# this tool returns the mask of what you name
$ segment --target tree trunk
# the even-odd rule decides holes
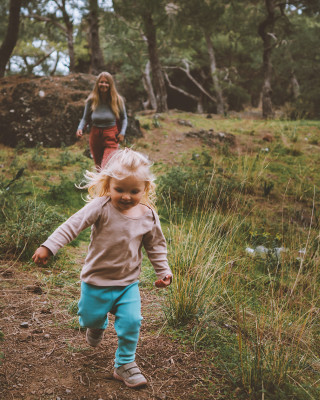
[[[287,47],[286,52],[286,54],[289,61],[289,63],[291,66],[290,77],[289,90],[290,96],[294,99],[292,100],[297,100],[297,99],[300,95],[300,86],[298,80],[296,76],[294,65],[294,61],[291,54],[290,50]]]
[[[265,0],[265,3],[267,11],[267,18],[259,24],[258,32],[262,39],[263,43],[263,75],[264,79],[262,89],[262,113],[264,118],[269,118],[274,116],[272,101],[271,97],[272,95],[272,89],[271,85],[272,71],[271,55],[272,49],[272,36],[269,34],[273,32],[275,21],[275,6],[276,8],[275,0]]]
[[[217,109],[217,113],[220,114],[224,114],[224,104],[223,99],[222,92],[217,74],[217,70],[215,56],[214,50],[210,36],[207,32],[204,31],[205,39],[206,39],[207,49],[209,55],[210,65],[210,69],[214,87],[215,93],[216,91]]]
[[[71,73],[75,72],[75,53],[74,49],[73,32],[73,23],[71,19],[70,21],[70,17],[66,9],[66,1],[62,0],[62,4],[58,6],[62,12],[63,16],[63,18],[66,28],[66,33],[68,49],[69,59],[69,72]]]
[[[156,111],[160,113],[168,111],[167,100],[167,94],[164,77],[162,71],[159,59],[156,38],[156,29],[150,12],[148,12],[143,16],[143,20],[145,29],[145,35],[147,39],[148,49],[149,58],[151,66],[153,82],[153,87],[154,87],[157,106],[157,110]]]
[[[90,0],[89,3],[90,11],[88,16],[89,28],[89,45],[91,52],[91,61],[90,72],[96,75],[103,71],[106,68],[102,52],[100,45],[99,32],[99,23],[98,18],[99,12],[99,8],[97,0]]]
[[[69,61],[70,59],[69,66],[69,71],[70,73],[74,73],[75,71],[75,56],[73,38],[73,25],[71,24],[67,26],[67,39],[68,47]]]
[[[150,74],[150,61],[148,61],[146,65],[145,69],[143,73],[143,84],[145,89],[147,93],[148,99],[143,105],[144,105],[144,109],[148,109],[150,107],[155,110],[156,110],[157,106],[157,104],[152,84]]]
[[[198,99],[197,106],[197,112],[198,114],[202,114],[204,113],[203,100],[202,95],[200,95]]]
[[[297,99],[300,95],[300,86],[295,74],[294,70],[292,69],[291,73],[290,82],[290,87],[292,96],[294,100],[298,100]]]
[[[55,63],[53,68],[50,73],[50,76],[54,76],[56,72],[57,67],[60,57],[59,51],[57,51],[57,55]]]
[[[18,39],[19,26],[20,22],[20,12],[22,0],[10,0],[10,9],[9,20],[6,35],[2,44],[0,48],[0,77],[4,77],[5,73],[5,68],[8,62]]]

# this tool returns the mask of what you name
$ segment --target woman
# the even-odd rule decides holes
[[[107,72],[102,72],[98,76],[93,89],[87,99],[83,116],[79,124],[76,134],[78,138],[82,137],[84,128],[92,121],[92,127],[90,132],[89,141],[90,148],[97,170],[103,168],[111,154],[118,149],[119,145],[124,139],[127,126],[127,116],[123,99],[117,92],[112,75]],[[119,133],[118,126],[121,127]]]

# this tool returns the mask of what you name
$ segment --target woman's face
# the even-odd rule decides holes
[[[102,76],[98,82],[99,92],[103,94],[103,93],[107,93],[110,87],[110,84],[108,80],[105,76]]]

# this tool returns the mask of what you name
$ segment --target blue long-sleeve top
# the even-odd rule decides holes
[[[92,121],[93,126],[101,128],[107,128],[112,127],[116,125],[116,117],[111,108],[107,102],[100,102],[93,112],[91,108],[92,101],[90,100],[86,102],[83,116],[79,124],[78,129],[82,130]],[[120,112],[119,118],[120,122],[121,129],[120,134],[125,135],[128,122],[127,117],[125,106],[123,104],[123,108]]]

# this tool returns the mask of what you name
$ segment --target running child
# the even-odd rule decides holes
[[[144,155],[127,148],[114,153],[101,171],[96,173],[87,171],[86,176],[89,202],[59,227],[52,234],[35,252],[32,258],[36,264],[46,264],[51,255],[55,255],[59,249],[76,238],[81,231],[91,225],[91,238],[85,262],[80,275],[81,281],[81,293],[78,312],[80,325],[87,328],[86,339],[89,345],[95,347],[100,344],[108,324],[108,312],[115,315],[115,328],[118,339],[118,347],[115,354],[115,362],[114,377],[124,382],[128,387],[135,388],[148,383],[135,362],[135,356],[141,323],[141,304],[138,281],[141,270],[142,254],[142,247],[144,247],[157,275],[156,287],[165,287],[171,284],[172,273],[168,265],[166,243],[157,214],[152,207],[155,191],[154,179],[150,171],[150,162]]]

